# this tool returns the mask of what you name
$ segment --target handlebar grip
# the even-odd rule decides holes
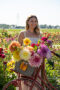
[[[60,55],[52,51],[50,52],[52,53],[58,57],[60,58]]]

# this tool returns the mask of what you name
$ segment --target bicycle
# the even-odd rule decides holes
[[[46,88],[46,90],[58,90],[56,88],[52,86],[52,84],[48,81],[45,70],[45,60],[43,59],[42,65],[38,68],[34,70],[34,74],[32,76],[28,76],[22,75],[22,77],[20,73],[15,71],[17,74],[18,78],[7,83],[3,88],[3,90],[7,90],[7,88],[11,85],[12,85],[19,88],[19,90],[22,90],[21,82],[23,81],[26,86],[28,86],[29,90],[33,90],[34,86],[36,89],[37,90],[45,90],[45,86]],[[39,75],[39,73],[41,70],[41,75]],[[40,81],[40,82],[36,79],[38,78]],[[48,83],[46,83],[47,80]],[[12,71],[14,71],[13,69]],[[53,53],[53,52],[52,51],[52,53]],[[35,72],[36,72],[36,73],[35,74]]]

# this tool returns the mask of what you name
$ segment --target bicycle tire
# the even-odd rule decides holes
[[[12,90],[7,88],[11,85],[13,85],[14,87],[18,87],[17,86],[17,81],[23,81],[27,82],[25,81],[29,82],[29,85],[31,83],[32,85],[33,80],[31,79],[23,78],[19,78],[21,79],[16,79],[11,81],[6,84],[5,85],[2,90]],[[43,87],[41,87],[35,80],[34,85],[36,88],[37,86],[37,90],[44,90]],[[32,88],[32,90],[33,90],[33,89]],[[16,86],[15,86],[15,85],[16,85]]]

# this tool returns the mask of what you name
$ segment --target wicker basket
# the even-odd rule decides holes
[[[22,74],[26,76],[32,76],[35,69],[35,67],[31,67],[27,61],[21,60],[17,62],[16,61],[14,71],[16,71],[18,73]]]

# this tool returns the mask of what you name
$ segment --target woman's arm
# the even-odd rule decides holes
[[[22,46],[24,37],[24,32],[20,32],[19,36],[18,37],[18,41]]]

